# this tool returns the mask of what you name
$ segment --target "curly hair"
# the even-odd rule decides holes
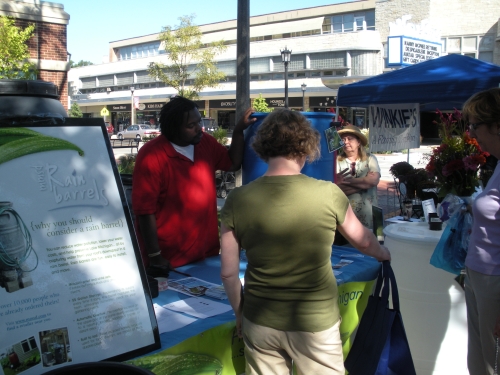
[[[161,134],[165,136],[168,140],[173,141],[179,136],[181,127],[185,122],[188,117],[191,110],[198,108],[197,104],[195,102],[180,96],[176,96],[162,107],[160,114],[160,126]]]
[[[272,157],[282,156],[288,158],[299,158],[305,156],[309,164],[320,157],[320,135],[318,131],[312,127],[308,120],[303,115],[298,112],[285,109],[277,109],[267,115],[258,129],[252,143],[252,147],[260,158],[267,162]]]
[[[487,124],[490,129],[495,124],[500,124],[500,88],[492,88],[475,94],[472,96],[464,103],[462,113],[463,119],[468,123],[472,117],[479,122]]]

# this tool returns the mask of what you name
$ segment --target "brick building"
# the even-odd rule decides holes
[[[68,90],[67,77],[70,66],[67,48],[67,26],[69,22],[69,14],[65,12],[62,4],[43,2],[36,0],[21,0],[17,1],[7,0],[0,0],[0,15],[5,16],[10,16],[16,19],[16,25],[23,28],[31,23],[35,25],[35,30],[33,35],[28,42],[30,54],[30,61],[36,63],[38,74],[37,79],[54,83],[58,88],[61,102],[66,110],[68,103]]]

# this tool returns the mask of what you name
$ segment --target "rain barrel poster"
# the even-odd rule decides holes
[[[159,347],[159,336],[131,219],[102,119],[68,119],[64,125],[52,126],[0,127],[0,374],[39,374],[71,364],[109,359],[116,360],[131,358]]]

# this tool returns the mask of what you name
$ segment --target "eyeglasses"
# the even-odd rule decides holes
[[[352,162],[351,165],[351,176],[355,176],[356,172],[356,167],[355,169],[356,163],[357,162]]]
[[[469,123],[468,127],[469,131],[472,130],[477,130],[477,128],[481,125],[486,124],[483,122],[479,122],[481,123]]]

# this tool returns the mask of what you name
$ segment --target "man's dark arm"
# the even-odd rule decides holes
[[[231,143],[229,150],[229,154],[232,164],[230,171],[236,171],[240,169],[243,160],[244,146],[244,130],[246,129],[258,119],[255,118],[251,119],[250,116],[254,111],[251,107],[245,111],[245,112],[241,119],[237,123],[233,131]]]
[[[138,218],[140,229],[141,234],[145,245],[147,254],[155,254],[160,252],[160,249],[158,241],[156,219],[154,213],[149,215],[139,215]],[[149,257],[150,264],[155,265],[165,265],[170,267],[169,262],[159,254],[153,257]]]

